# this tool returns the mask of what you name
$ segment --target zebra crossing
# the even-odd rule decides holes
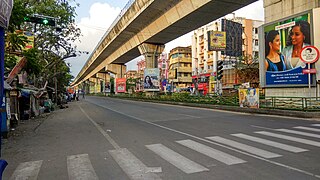
[[[320,133],[320,124],[312,124],[308,127],[304,126],[291,127],[296,130],[286,129],[271,129],[267,131],[255,131],[250,134],[240,133],[230,134],[233,140],[220,136],[208,136],[204,138],[213,142],[237,149],[256,156],[267,159],[278,158],[285,158],[285,154],[271,152],[270,149],[280,149],[280,152],[294,153],[294,154],[312,151],[303,145],[309,145],[317,148],[320,147],[320,142],[316,140],[320,135],[315,133]],[[159,175],[162,171],[161,167],[147,167],[142,160],[138,159],[135,155],[125,148],[118,148],[120,149],[110,150],[108,152],[117,164],[130,179],[161,179]],[[183,154],[176,149],[172,149],[163,144],[158,143],[156,144],[148,144],[144,146],[155,156],[159,157],[176,168],[177,170],[187,174],[199,173],[209,171],[220,164],[208,167],[199,162],[189,159],[188,156]],[[249,160],[243,157],[240,158],[230,154],[217,149],[212,145],[194,140],[189,139],[179,140],[174,142],[179,146],[192,150],[192,152],[204,155],[222,164],[235,166],[239,164],[249,163]],[[88,154],[79,154],[67,156],[67,166],[68,178],[71,180],[98,180],[99,178],[94,169],[92,163]],[[18,165],[11,176],[10,180],[26,179],[31,180],[36,180],[43,165],[43,160],[36,161],[24,162]],[[249,145],[243,142],[258,144],[271,147],[266,150]],[[300,148],[289,143],[293,141],[295,145],[301,144]],[[281,141],[286,140],[285,144],[274,139]],[[306,138],[313,138],[311,140]],[[239,141],[233,139],[239,139]]]

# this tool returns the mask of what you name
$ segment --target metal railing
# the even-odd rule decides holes
[[[299,110],[310,111],[320,111],[320,98],[318,97],[266,97],[260,99],[260,107],[266,108],[285,109]]]

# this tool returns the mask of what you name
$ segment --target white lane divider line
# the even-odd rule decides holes
[[[10,179],[11,180],[37,180],[38,175],[43,161],[41,160],[39,161],[33,161],[21,163],[18,166],[15,170]]]
[[[69,180],[97,180],[99,179],[96,174],[89,158],[88,154],[81,154],[77,155],[67,156],[67,166],[69,178]]]
[[[261,138],[256,137],[240,133],[236,134],[230,134],[233,136],[244,139],[259,143],[274,147],[291,152],[296,153],[308,151],[309,150],[305,149],[289,145],[272,141]]]
[[[210,147],[194,141],[192,140],[182,140],[180,141],[175,141],[178,143],[189,148],[207,156],[214,159],[219,161],[225,164],[230,165],[242,163],[247,162],[243,160],[228,154]]]
[[[200,172],[204,171],[208,171],[210,170],[201,165],[187,158],[172,150],[161,144],[153,144],[151,145],[146,145],[147,148],[152,151],[159,156],[182,171],[188,174]]]
[[[161,167],[148,167],[145,165],[136,157],[128,150],[125,148],[120,148],[122,149],[110,150],[109,151],[109,152],[113,158],[127,175],[130,179],[135,180],[151,180],[149,179],[156,180],[160,180],[161,178],[156,174],[153,172],[162,172],[162,171]]]
[[[314,146],[320,147],[320,142],[309,140],[301,138],[294,137],[290,136],[286,136],[286,135],[279,134],[263,131],[257,131],[259,132],[254,132],[256,133],[277,138],[288,140],[301,143],[309,145]]]
[[[91,118],[83,109],[84,108],[82,108],[78,105],[80,109],[90,121],[99,131],[108,141],[115,149],[120,149],[120,146],[108,135],[106,131]]]
[[[318,134],[309,133],[305,132],[298,131],[286,129],[276,129],[276,131],[278,131],[288,133],[300,135],[305,136],[317,138],[320,138],[320,135]]]
[[[280,157],[281,155],[267,151],[251,146],[244,144],[231,140],[217,136],[212,136],[214,137],[206,137],[206,138],[216,142],[220,143],[236,148],[250,153],[253,154],[266,158],[271,158]]]

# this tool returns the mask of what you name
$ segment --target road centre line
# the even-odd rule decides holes
[[[80,109],[91,122],[99,131],[108,141],[115,149],[120,149],[120,146],[107,134],[105,130],[94,121],[83,109],[84,108],[82,108],[78,105]]]
[[[280,163],[264,158],[236,149],[219,143],[216,143],[212,141],[193,135],[177,130],[164,126],[154,123],[148,121],[131,115],[118,111],[102,105],[96,104],[94,105],[96,105],[104,108],[109,110],[120,114],[130,118],[135,119],[139,121],[144,122],[151,125],[164,129],[180,134],[196,139],[201,141],[219,146],[236,152],[255,158],[272,164],[289,169],[295,171],[299,172],[303,174],[318,178],[320,179],[320,175],[314,174],[310,172],[306,171],[287,165]]]

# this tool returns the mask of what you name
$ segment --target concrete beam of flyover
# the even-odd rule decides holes
[[[78,84],[91,77],[109,64],[124,64],[141,55],[137,47],[142,43],[164,44],[181,36],[191,31],[215,20],[258,0],[254,0],[174,0],[169,0],[165,1],[161,0],[142,0],[138,1],[134,1],[119,17],[109,29],[94,50],[73,83],[73,85]]]

